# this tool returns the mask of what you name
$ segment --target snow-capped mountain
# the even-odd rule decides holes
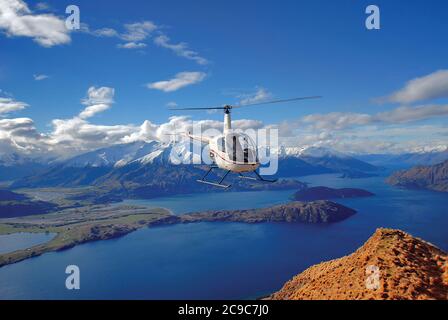
[[[78,168],[93,167],[113,167],[118,168],[134,162],[138,162],[145,165],[155,163],[161,164],[171,162],[175,164],[185,162],[192,157],[193,153],[189,149],[189,145],[185,143],[168,144],[155,141],[143,142],[145,141],[137,141],[131,143],[115,145],[110,147],[100,149],[77,156],[62,162],[65,167],[74,167]]]
[[[76,156],[63,162],[65,167],[107,167],[122,166],[155,151],[159,150],[164,146],[160,143],[155,141],[146,142],[138,141],[132,143],[115,145],[110,147],[103,148]]]
[[[349,158],[348,155],[329,148],[323,147],[312,146],[294,147],[286,147],[282,146],[279,150],[279,156],[282,157],[294,156],[297,157],[310,157],[317,158],[328,157]]]
[[[283,147],[279,148],[279,159],[284,168],[279,168],[282,172],[286,170],[298,172],[303,171],[302,175],[311,174],[337,172],[342,173],[347,176],[364,176],[368,173],[378,171],[379,168],[375,166],[338,151],[329,148],[314,146],[305,146],[303,147]],[[307,168],[302,165],[297,170],[293,170],[290,165],[295,166],[299,160],[313,167]],[[295,162],[291,160],[295,158]]]
[[[193,154],[188,143],[167,144],[155,141],[146,142],[138,141],[138,142],[116,145],[79,155],[67,160],[55,162],[46,170],[34,175],[31,175],[14,182],[13,187],[70,187],[93,184],[99,179],[118,169],[124,168],[121,172],[127,171],[127,167],[150,167],[172,166],[176,164],[188,164],[190,159],[197,159],[199,155]]]
[[[191,159],[200,160],[199,150],[194,153],[189,142],[172,144],[167,144],[155,141],[145,142],[140,141],[131,143],[117,145],[92,151],[55,164],[42,173],[24,178],[14,183],[14,187],[47,187],[62,186],[71,187],[83,185],[102,184],[107,184],[112,181],[119,181],[123,184],[132,181],[141,181],[139,175],[151,179],[161,179],[168,183],[167,179],[181,176],[175,172],[180,170],[195,171],[195,166],[191,165]],[[295,177],[307,175],[336,172],[353,175],[377,170],[377,168],[369,164],[328,148],[317,147],[297,148],[282,148],[278,150],[279,156],[278,177]],[[164,179],[160,174],[164,169],[166,177]],[[179,164],[189,164],[182,166],[175,166]],[[207,151],[201,153],[207,155]]]

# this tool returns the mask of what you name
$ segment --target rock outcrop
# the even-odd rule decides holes
[[[399,299],[423,300],[430,299],[448,299],[448,258],[447,254],[433,245],[399,230],[383,229],[378,229],[366,243],[354,253],[348,256],[316,265],[309,268],[286,283],[283,288],[269,297],[269,299],[280,300],[321,300],[325,299],[344,300],[355,300],[376,299],[380,300]]]
[[[448,160],[442,163],[430,166],[419,166],[406,170],[396,172],[386,180],[390,184],[407,188],[422,189],[427,189],[444,192],[448,192]]]
[[[268,208],[240,210],[223,210],[194,213],[182,216],[183,223],[203,221],[208,222],[242,222],[249,223],[272,222],[289,222],[312,223],[329,223],[341,221],[353,215],[357,212],[352,209],[336,203],[328,201],[317,201],[313,202],[293,202]]]

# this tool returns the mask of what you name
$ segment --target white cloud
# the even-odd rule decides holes
[[[25,2],[21,0],[2,0],[0,3],[0,30],[3,30],[8,37],[31,37],[36,42],[42,46],[47,47],[69,43],[71,40],[68,29],[67,29],[63,20],[56,16],[51,14],[35,14],[30,10]]]
[[[142,21],[144,22],[139,22],[135,23],[127,24],[124,25],[126,32],[120,35],[120,38],[126,41],[131,42],[136,42],[144,40],[154,31],[158,28],[153,22],[149,21]]]
[[[94,116],[95,114],[100,113],[110,108],[110,105],[106,104],[94,104],[96,105],[89,106],[84,109],[79,115],[80,118],[82,119],[86,119]]]
[[[139,22],[131,23],[123,25],[124,31],[120,32],[115,29],[107,27],[98,29],[91,31],[88,25],[84,24],[83,31],[91,35],[98,37],[108,37],[110,38],[115,37],[122,40],[126,41],[126,43],[138,43],[145,40],[150,37],[153,32],[159,28],[156,24],[151,21],[143,21]]]
[[[206,74],[202,72],[182,72],[177,74],[176,74],[174,78],[169,80],[160,81],[152,83],[147,84],[147,88],[159,90],[166,92],[172,92],[180,89],[184,87],[198,83],[204,80],[206,76]]]
[[[52,9],[52,8],[48,3],[44,2],[37,2],[34,7],[36,10],[41,11],[51,11]]]
[[[367,114],[352,113],[336,112],[325,114],[314,114],[308,115],[302,118],[300,122],[307,124],[316,129],[338,130],[343,129],[354,126],[364,125],[368,124],[372,122],[372,116]]]
[[[313,114],[305,116],[299,121],[286,122],[285,124],[290,123],[295,126],[301,123],[307,124],[314,129],[340,130],[352,127],[379,123],[394,124],[425,120],[442,116],[448,116],[448,105],[419,105],[421,106],[409,107],[399,107],[392,110],[371,115],[358,113],[336,112],[324,114]]]
[[[104,111],[110,108],[113,102],[114,95],[115,91],[113,88],[105,87],[96,88],[91,86],[88,90],[88,97],[83,100],[83,104],[87,106],[78,116],[82,119],[86,119],[92,117],[96,114]]]
[[[138,130],[138,127],[133,125],[98,125],[90,123],[84,119],[76,117],[71,119],[56,119],[52,121],[53,131],[47,136],[47,143],[51,146],[54,151],[60,154],[65,154],[75,152],[80,152],[90,150],[123,142],[123,138]]]
[[[169,108],[173,108],[178,107],[178,104],[176,102],[172,101],[169,102],[165,105]]]
[[[119,44],[117,46],[118,48],[127,49],[139,49],[143,48],[147,46],[145,43],[139,42],[127,42],[129,43]]]
[[[249,104],[262,102],[272,98],[273,94],[264,88],[260,87],[258,88],[257,88],[256,92],[249,94],[244,94],[237,96],[242,99],[239,103],[241,105],[245,105]]]
[[[16,101],[11,98],[8,98],[0,97],[0,117],[9,113],[21,110],[29,106],[25,103],[24,102]]]
[[[448,116],[448,105],[420,105],[422,106],[410,107],[399,107],[391,111],[379,113],[373,117],[373,120],[378,121],[389,123],[402,123],[414,121],[423,120],[440,116]]]
[[[114,97],[115,91],[113,88],[107,87],[103,87],[97,88],[92,86],[88,89],[87,94],[87,98],[82,101],[84,105],[89,105],[96,104],[100,103],[109,104],[113,103],[113,99]]]
[[[117,31],[111,28],[100,28],[102,29],[93,30],[95,31],[91,32],[92,35],[100,37],[116,37],[119,35]]]
[[[441,98],[448,98],[448,70],[440,70],[425,76],[411,80],[400,90],[394,93],[385,99],[387,101],[405,104],[425,100]]]
[[[170,50],[179,56],[194,61],[200,65],[205,65],[209,63],[208,60],[199,55],[199,53],[189,48],[188,44],[184,42],[176,43],[171,43],[169,37],[160,31],[161,27],[150,21],[143,21],[134,23],[124,24],[124,32],[119,32],[115,29],[106,27],[91,31],[88,25],[84,25],[82,31],[97,37],[115,37],[126,42],[118,44],[117,47],[123,49],[141,49],[147,46],[147,45],[144,41],[151,37],[154,32],[158,30],[158,35],[153,40],[154,44],[160,47],[165,48]]]
[[[208,64],[208,60],[202,57],[196,52],[190,49],[189,48],[187,43],[183,42],[175,44],[170,43],[170,38],[163,34],[154,38],[154,43],[159,46],[171,50],[176,54],[181,57],[192,60],[196,62],[201,65],[205,65]]]
[[[49,78],[49,76],[44,74],[34,74],[33,76],[34,80],[39,81],[45,80],[45,79]]]
[[[21,152],[28,153],[44,149],[46,149],[41,147],[41,135],[37,132],[32,119],[26,118],[16,118],[14,119],[0,119],[0,146],[2,153]]]

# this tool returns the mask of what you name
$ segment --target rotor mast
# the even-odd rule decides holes
[[[233,108],[229,105],[225,105],[227,106],[224,106],[224,126],[223,133],[226,134],[229,130],[233,129],[231,127],[231,119],[230,110]]]

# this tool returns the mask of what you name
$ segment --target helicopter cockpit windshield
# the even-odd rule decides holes
[[[225,151],[229,159],[234,162],[249,163],[253,163],[257,162],[257,151],[255,145],[252,140],[248,135],[241,133],[230,133],[225,136]]]

